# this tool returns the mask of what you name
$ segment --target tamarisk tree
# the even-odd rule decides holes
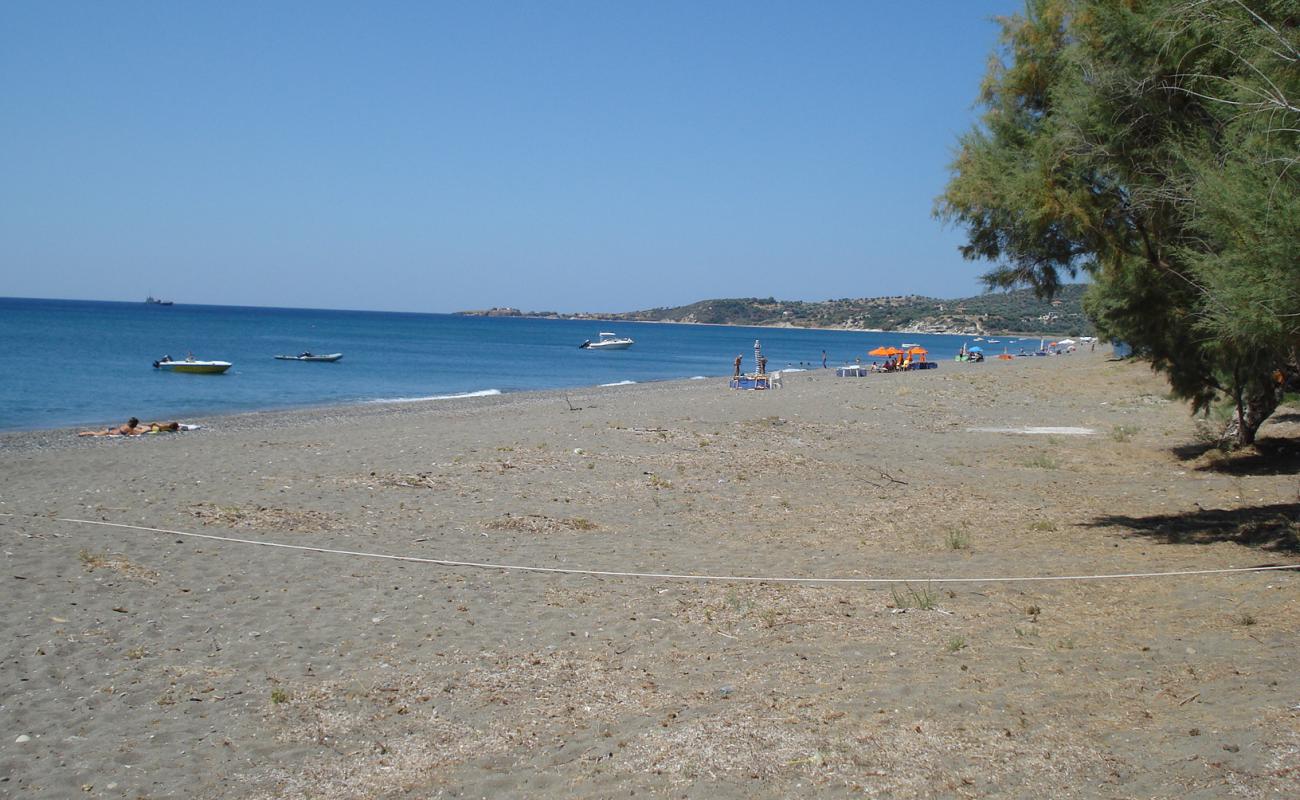
[[[960,139],[950,181],[936,204],[936,215],[967,229],[964,257],[994,262],[983,278],[989,289],[1029,286],[1045,297],[1056,293],[1064,277],[1090,276],[1085,308],[1104,337],[1121,340],[1168,377],[1174,391],[1202,412],[1218,401],[1231,402],[1233,411],[1224,439],[1247,445],[1277,407],[1287,386],[1300,386],[1300,60],[1300,6],[1293,0],[1027,0],[1025,14],[1002,19],[1002,36],[981,89],[982,120]]]

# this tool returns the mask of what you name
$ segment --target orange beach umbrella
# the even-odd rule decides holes
[[[868,355],[873,356],[882,356],[886,357],[890,356],[899,355],[904,352],[891,346],[881,346],[869,351]]]
[[[905,352],[910,355],[927,355],[928,351],[924,348],[919,346],[910,348]]]

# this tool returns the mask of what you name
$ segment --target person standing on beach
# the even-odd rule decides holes
[[[827,368],[827,362],[828,358],[827,353],[824,349],[822,352],[822,368],[825,369]]]
[[[734,361],[734,377],[739,377],[741,373],[742,355],[738,355]]]

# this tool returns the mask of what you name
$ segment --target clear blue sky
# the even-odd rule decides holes
[[[1020,10],[1021,0],[786,2],[321,2],[15,2],[0,5],[0,295],[139,301],[149,292],[178,302],[435,311],[506,305],[528,309],[618,311],[736,296],[818,299],[912,293],[952,298],[977,293],[983,265],[964,262],[955,249],[962,235],[930,219],[933,198],[942,190],[956,138],[974,119],[973,99],[998,30],[991,17]]]

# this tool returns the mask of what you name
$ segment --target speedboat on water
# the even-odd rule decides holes
[[[619,350],[626,349],[634,344],[634,340],[626,337],[619,337],[611,332],[600,332],[598,340],[594,342],[588,340],[579,346],[580,349],[596,349]]]
[[[278,360],[288,360],[318,362],[335,362],[342,358],[343,353],[336,353],[321,355],[314,354],[310,352],[305,352],[298,355],[277,355],[273,357]]]
[[[159,360],[152,363],[155,368],[177,372],[201,374],[222,374],[232,366],[232,362],[222,361],[213,361],[195,360],[192,355],[183,360],[174,360],[168,355]]]

